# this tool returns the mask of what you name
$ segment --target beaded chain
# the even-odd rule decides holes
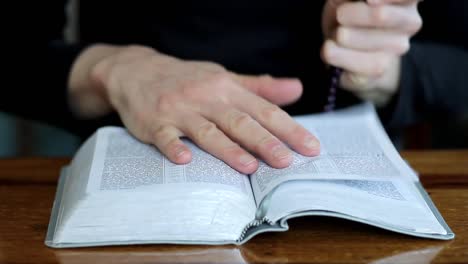
[[[331,84],[330,82],[329,93],[327,99],[327,103],[324,108],[325,113],[326,112],[330,112],[334,110],[335,108],[336,96],[340,78],[343,71],[342,69],[335,67],[333,67],[332,73]]]

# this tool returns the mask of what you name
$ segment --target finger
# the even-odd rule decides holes
[[[323,9],[322,20],[322,27],[326,38],[329,38],[334,29],[338,26],[338,24],[335,18],[336,18],[337,8],[343,3],[348,1],[350,0],[327,0]]]
[[[253,156],[231,140],[213,123],[201,116],[193,114],[186,114],[183,119],[183,132],[197,144],[198,146],[214,156],[218,158],[236,170],[242,173],[247,174],[253,173],[258,167],[258,162]]]
[[[415,5],[422,0],[367,0],[367,3],[371,5],[375,5],[390,4],[397,4],[402,5],[415,4]]]
[[[180,140],[180,136],[182,136],[182,132],[176,128],[172,126],[168,125],[163,125],[157,127],[152,133],[151,137],[152,139],[152,143],[171,161],[177,164],[185,164],[191,161],[191,152],[189,148]]]
[[[422,21],[416,8],[406,6],[394,5],[386,5],[370,6],[363,2],[348,2],[339,6],[337,10],[337,19],[340,25],[351,27],[355,27],[378,28],[392,30],[403,33],[413,34],[420,29],[422,25]]]
[[[274,136],[249,115],[230,106],[224,105],[217,105],[219,106],[214,106],[208,114],[210,119],[214,122],[231,138],[252,152],[254,152],[260,156],[266,163],[275,168],[283,168],[289,166],[292,160],[292,153],[279,139]]]
[[[322,49],[322,57],[325,62],[334,66],[342,68],[348,71],[370,77],[379,77],[384,74],[390,65],[393,55],[380,52],[367,52],[344,48],[339,46],[333,41],[327,39]]]
[[[303,155],[310,156],[317,156],[320,152],[320,144],[316,137],[299,124],[284,111],[277,106],[268,102],[265,100],[250,93],[244,93],[237,98],[237,100],[233,102],[238,109],[251,115],[259,124],[288,145],[297,152]]]
[[[273,78],[267,75],[259,76],[238,75],[234,75],[234,79],[242,86],[248,89],[252,92],[258,95],[275,104],[280,105],[285,105],[290,104],[298,100],[302,94],[303,89],[300,80],[293,78]]]
[[[373,90],[368,90],[354,93],[359,98],[366,101],[370,101],[376,105],[378,107],[385,106],[389,102],[392,97],[392,94],[384,90],[383,90],[371,89]]]
[[[342,26],[337,29],[335,39],[338,45],[345,48],[354,49],[364,51],[383,51],[398,55],[402,55],[408,51],[410,46],[408,36],[400,33],[389,32],[375,29],[360,28],[346,27]]]

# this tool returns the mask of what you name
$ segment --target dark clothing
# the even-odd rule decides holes
[[[434,121],[451,119],[455,120],[468,113],[468,17],[468,1],[447,0],[447,1],[427,0],[420,4],[420,10],[424,23],[422,30],[414,38],[410,52],[404,58],[402,64],[401,83],[399,95],[394,98],[393,102],[382,116],[387,127],[397,128],[425,121]]]
[[[65,21],[64,10],[64,1],[33,1],[24,6],[11,8],[11,12],[19,21],[11,21],[13,27],[5,29],[3,36],[7,43],[6,55],[8,68],[4,82],[10,85],[4,88],[0,101],[0,110],[11,112],[30,118],[42,120],[65,128],[84,137],[100,126],[119,122],[116,115],[93,121],[80,121],[75,119],[67,107],[66,92],[68,73],[76,57],[83,48],[92,43],[127,44],[139,44],[153,47],[161,52],[184,59],[214,61],[235,72],[250,74],[261,74],[266,73],[276,76],[299,77],[304,84],[304,94],[300,101],[284,109],[294,115],[321,111],[326,102],[330,75],[320,58],[320,50],[323,40],[321,29],[321,14],[324,1],[312,1],[308,0],[286,1],[273,0],[251,1],[240,0],[232,2],[207,0],[203,1],[186,1],[172,0],[170,4],[155,1],[140,3],[113,1],[80,1],[80,43],[68,46],[62,39],[62,32]],[[427,16],[426,29],[419,36],[418,42],[404,58],[400,91],[389,106],[381,110],[382,119],[387,126],[398,127],[438,116],[454,116],[462,112],[468,112],[468,95],[466,71],[468,67],[468,28],[464,16],[468,9],[468,4],[463,1],[446,1],[426,0],[422,5],[423,16]],[[354,96],[341,90],[337,96],[339,107],[359,102]],[[440,44],[422,43],[423,40]],[[434,28],[440,28],[434,35]]]

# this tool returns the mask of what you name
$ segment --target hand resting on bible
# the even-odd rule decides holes
[[[97,108],[103,114],[115,109],[130,132],[144,142],[153,144],[174,163],[181,164],[191,161],[191,151],[179,138],[186,135],[202,148],[242,173],[252,173],[258,168],[258,161],[251,153],[255,154],[272,166],[278,168],[288,167],[292,160],[292,153],[289,147],[297,152],[307,156],[319,155],[320,145],[316,138],[276,105],[292,103],[300,97],[303,87],[298,79],[276,78],[265,76],[248,76],[231,73],[216,63],[195,61],[185,61],[159,53],[152,49],[140,46],[118,47],[107,45],[95,45],[83,53],[74,67],[70,81],[71,101],[78,113],[84,116],[95,116]],[[91,77],[87,84],[80,83],[84,78],[80,78],[83,69],[91,67]],[[85,64],[93,64],[101,54],[108,54],[92,67]],[[92,96],[98,91],[101,97]]]

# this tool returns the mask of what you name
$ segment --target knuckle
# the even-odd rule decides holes
[[[410,34],[414,34],[421,30],[421,29],[423,25],[423,21],[421,17],[421,16],[418,15],[416,19],[409,23],[409,32]]]
[[[268,74],[262,74],[264,75],[260,75],[259,78],[261,81],[266,82],[272,82],[274,80],[272,76]]]
[[[281,110],[279,106],[272,104],[269,105],[262,108],[260,112],[260,118],[265,122],[270,122],[272,121],[279,116],[280,116],[283,111],[284,110]]]
[[[264,149],[269,145],[271,145],[277,142],[278,141],[274,136],[270,134],[267,134],[261,137],[260,137],[256,144],[254,148],[257,153],[260,153],[262,149]]]
[[[133,127],[140,131],[144,131],[146,129],[144,129],[147,124],[147,114],[145,111],[139,110],[135,110],[131,116],[131,121],[130,121]]]
[[[175,106],[179,101],[179,99],[177,95],[172,93],[164,93],[160,95],[159,94],[156,105],[156,111],[159,112],[167,112],[173,110]]]
[[[226,73],[223,72],[219,73],[215,73],[206,78],[205,83],[209,86],[214,88],[223,87],[229,86],[233,81],[232,81],[230,76]]]
[[[290,135],[291,134],[296,135],[300,135],[305,136],[309,134],[306,129],[302,126],[296,123],[289,128]]]
[[[222,65],[210,62],[201,62],[203,67],[208,71],[216,73],[222,73],[226,72],[225,68]]]
[[[340,24],[344,24],[345,23],[345,19],[347,14],[347,5],[345,4],[340,4],[342,5],[337,4],[336,15],[337,22]]]
[[[231,156],[236,154],[242,151],[239,145],[235,143],[232,143],[227,146],[223,147],[221,151],[223,157],[226,159]]]
[[[405,39],[405,40],[400,41],[397,47],[398,54],[401,55],[402,55],[408,52],[410,48],[410,44],[409,39]]]
[[[151,130],[148,125],[147,121],[147,117],[145,113],[141,111],[137,111],[139,112],[134,112],[131,116],[131,117],[125,120],[124,121],[125,126],[129,128],[136,137],[146,143],[154,143],[154,135],[152,135]]]
[[[170,126],[166,125],[162,125],[153,130],[153,132],[152,134],[155,140],[155,141],[159,141],[171,138],[173,135],[173,130]]]
[[[217,72],[208,74],[198,81],[186,84],[182,91],[185,99],[186,98],[190,100],[195,100],[200,103],[204,103],[216,101],[220,101],[225,103],[229,103],[229,98],[232,90],[231,89],[237,87],[235,86],[230,74],[226,72]]]
[[[346,45],[349,41],[349,30],[343,27],[338,27],[336,33],[336,39],[337,43],[341,44],[342,45]]]
[[[125,56],[125,55],[129,56],[142,55],[154,54],[154,50],[148,47],[143,46],[139,45],[131,44],[127,46],[126,46],[124,51],[122,51],[121,55]]]
[[[196,98],[201,95],[204,94],[203,90],[205,89],[204,88],[201,82],[195,81],[193,82],[183,82],[179,84],[180,91],[179,89],[179,91],[182,96],[187,99],[192,99]]]
[[[185,63],[192,65],[197,68],[199,69],[203,69],[205,71],[214,73],[218,73],[225,72],[226,70],[222,65],[215,63],[207,61],[186,61]]]
[[[194,136],[195,139],[199,142],[203,142],[215,136],[216,136],[218,130],[216,125],[214,123],[207,121],[199,126],[196,130]]]
[[[247,126],[253,122],[253,119],[247,114],[243,112],[239,112],[235,111],[235,112],[230,114],[229,121],[229,130],[231,133],[239,130]]]
[[[372,9],[371,16],[371,21],[374,25],[375,26],[385,26],[388,22],[389,18],[388,13],[387,13],[385,8],[381,6],[380,6]]]
[[[336,59],[334,56],[335,52],[334,54],[332,51],[334,44],[332,41],[328,40],[324,43],[324,44],[322,48],[321,54],[323,61],[327,63],[332,64]]]
[[[321,50],[321,55],[322,59],[324,62],[329,63],[330,61],[330,50],[329,43],[328,41],[324,43]]]
[[[178,95],[174,100],[169,100],[171,105],[178,104],[183,104],[180,102],[189,103],[193,103],[198,105],[202,105],[211,103],[216,101],[224,103],[229,103],[229,91],[225,90],[233,86],[229,85],[227,80],[223,80],[219,77],[209,77],[201,81],[197,81],[190,83],[185,83],[181,85]]]

